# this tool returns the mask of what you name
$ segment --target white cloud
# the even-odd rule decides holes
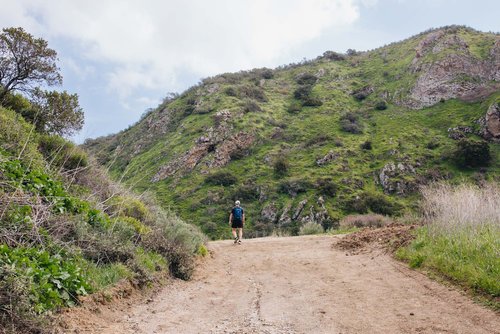
[[[304,42],[317,37],[327,28],[349,25],[359,18],[357,0],[249,0],[235,1],[229,0],[151,1],[114,1],[98,0],[76,1],[48,1],[22,0],[14,1],[3,1],[11,8],[3,9],[0,18],[4,24],[23,25],[37,33],[54,38],[64,37],[78,43],[83,55],[93,61],[113,63],[107,76],[109,87],[124,97],[139,87],[149,88],[161,85],[175,89],[177,84],[176,69],[183,68],[201,76],[211,75],[224,71],[232,71],[256,66],[275,65],[277,60]]]

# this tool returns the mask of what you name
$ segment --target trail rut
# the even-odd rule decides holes
[[[175,281],[164,288],[147,302],[94,312],[82,309],[71,319],[68,332],[89,333],[250,333],[343,333],[500,333],[500,316],[494,312],[476,304],[456,290],[442,285],[394,260],[388,255],[375,251],[351,255],[331,246],[340,237],[330,236],[306,236],[304,237],[245,239],[242,245],[233,245],[231,241],[219,241],[210,243],[211,257],[203,262],[192,281]]]

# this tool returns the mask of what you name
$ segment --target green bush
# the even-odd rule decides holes
[[[491,155],[489,146],[488,142],[481,140],[477,140],[464,138],[457,142],[455,150],[453,154],[454,159],[459,166],[464,167],[484,167],[489,165],[491,160]]]
[[[348,113],[343,114],[340,119],[340,126],[343,131],[355,134],[359,134],[363,132],[363,129],[359,119],[359,116],[351,112],[346,112]]]
[[[310,97],[312,90],[312,86],[308,85],[303,85],[305,86],[299,86],[294,92],[294,98],[298,100],[302,100],[302,101],[306,100]]]
[[[229,186],[235,184],[238,180],[234,175],[229,172],[220,171],[209,175],[205,178],[205,184],[224,186]]]
[[[370,211],[376,213],[383,215],[393,215],[397,214],[401,210],[401,206],[397,203],[392,200],[386,195],[374,192],[363,192],[358,196],[350,201],[347,205],[347,208],[351,211],[362,213],[366,213]]]
[[[288,180],[284,181],[279,184],[278,190],[280,193],[287,194],[294,197],[298,194],[307,192],[308,190],[312,188],[312,184],[309,181],[301,179],[291,179],[293,180]]]
[[[320,234],[324,232],[324,230],[322,226],[320,224],[313,222],[310,221],[301,226],[298,233],[300,235],[311,235]]]
[[[263,89],[254,85],[243,85],[238,88],[238,95],[240,99],[244,99],[247,98],[256,100],[262,102],[267,102],[268,100]]]
[[[232,86],[230,86],[226,88],[224,92],[228,96],[236,97],[238,94],[237,90]]]
[[[366,141],[364,142],[360,145],[361,149],[366,150],[372,150],[372,142],[370,141]]]
[[[302,103],[299,101],[293,100],[289,105],[287,109],[288,112],[294,114],[300,112],[302,108]]]
[[[387,103],[384,101],[380,101],[376,103],[375,108],[377,110],[386,110],[387,108]]]
[[[39,167],[43,166],[43,157],[38,151],[37,146],[38,134],[34,130],[33,126],[25,121],[22,117],[11,110],[0,107],[0,150],[16,157],[20,156],[21,160],[27,164],[31,164]]]
[[[297,76],[295,81],[300,85],[304,85],[311,86],[315,84],[317,80],[317,77],[309,73],[304,73]]]
[[[60,249],[56,254],[50,254],[48,251],[34,248],[11,248],[6,245],[0,245],[0,267],[7,265],[15,270],[16,275],[27,277],[31,285],[30,298],[36,312],[40,313],[64,306],[71,306],[76,302],[79,295],[85,295],[92,290],[86,278],[74,258]]]
[[[262,110],[258,103],[251,99],[246,99],[244,102],[243,106],[243,110],[245,113],[252,112],[261,112]]]
[[[336,194],[338,189],[337,185],[334,183],[332,179],[328,178],[323,178],[325,179],[317,179],[316,182],[316,188],[319,194],[329,197],[333,198]]]
[[[276,177],[282,177],[288,174],[289,168],[289,164],[286,158],[284,157],[278,157],[275,161],[273,165],[274,173]]]
[[[39,142],[39,149],[47,161],[57,167],[61,167],[66,170],[71,170],[88,166],[88,157],[85,151],[72,143],[56,135],[41,135]]]

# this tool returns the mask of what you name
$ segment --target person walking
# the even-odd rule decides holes
[[[238,200],[236,201],[235,202],[235,206],[232,208],[229,219],[229,224],[232,228],[232,232],[234,239],[234,243],[237,244],[241,244],[241,240],[243,235],[243,227],[245,223],[245,216],[243,208],[240,205],[240,201]]]

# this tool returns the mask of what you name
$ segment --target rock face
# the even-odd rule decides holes
[[[273,202],[263,208],[261,212],[261,215],[260,220],[265,223],[275,223],[278,217],[278,210],[274,202]]]
[[[499,89],[500,73],[500,37],[497,38],[486,60],[479,59],[472,55],[466,42],[456,34],[447,34],[441,30],[429,34],[421,41],[415,49],[416,54],[410,67],[410,71],[420,74],[414,86],[411,90],[409,98],[401,103],[407,107],[418,109],[435,104],[443,100],[454,98],[473,99],[487,95],[492,92]],[[426,60],[427,55],[439,58],[435,61]]]
[[[317,166],[322,166],[327,164],[336,159],[339,155],[340,154],[333,152],[335,151],[329,151],[324,157],[317,160],[316,161]]]
[[[166,165],[161,167],[151,180],[153,182],[157,182],[178,173],[182,175],[191,171],[204,160],[205,166],[209,168],[221,167],[226,165],[231,159],[231,155],[236,152],[244,150],[250,147],[253,143],[255,139],[254,135],[241,131],[235,134],[230,134],[234,131],[231,122],[234,115],[229,110],[222,110],[213,115],[214,123],[214,127],[210,127],[205,134],[198,138],[192,148]]]
[[[491,105],[487,111],[482,125],[482,134],[485,139],[497,142],[500,142],[500,101]]]
[[[386,194],[393,194],[404,195],[409,192],[414,190],[415,184],[410,177],[415,175],[416,172],[413,166],[407,163],[396,163],[392,162],[385,165],[382,169],[379,174],[379,181],[383,189]]]

